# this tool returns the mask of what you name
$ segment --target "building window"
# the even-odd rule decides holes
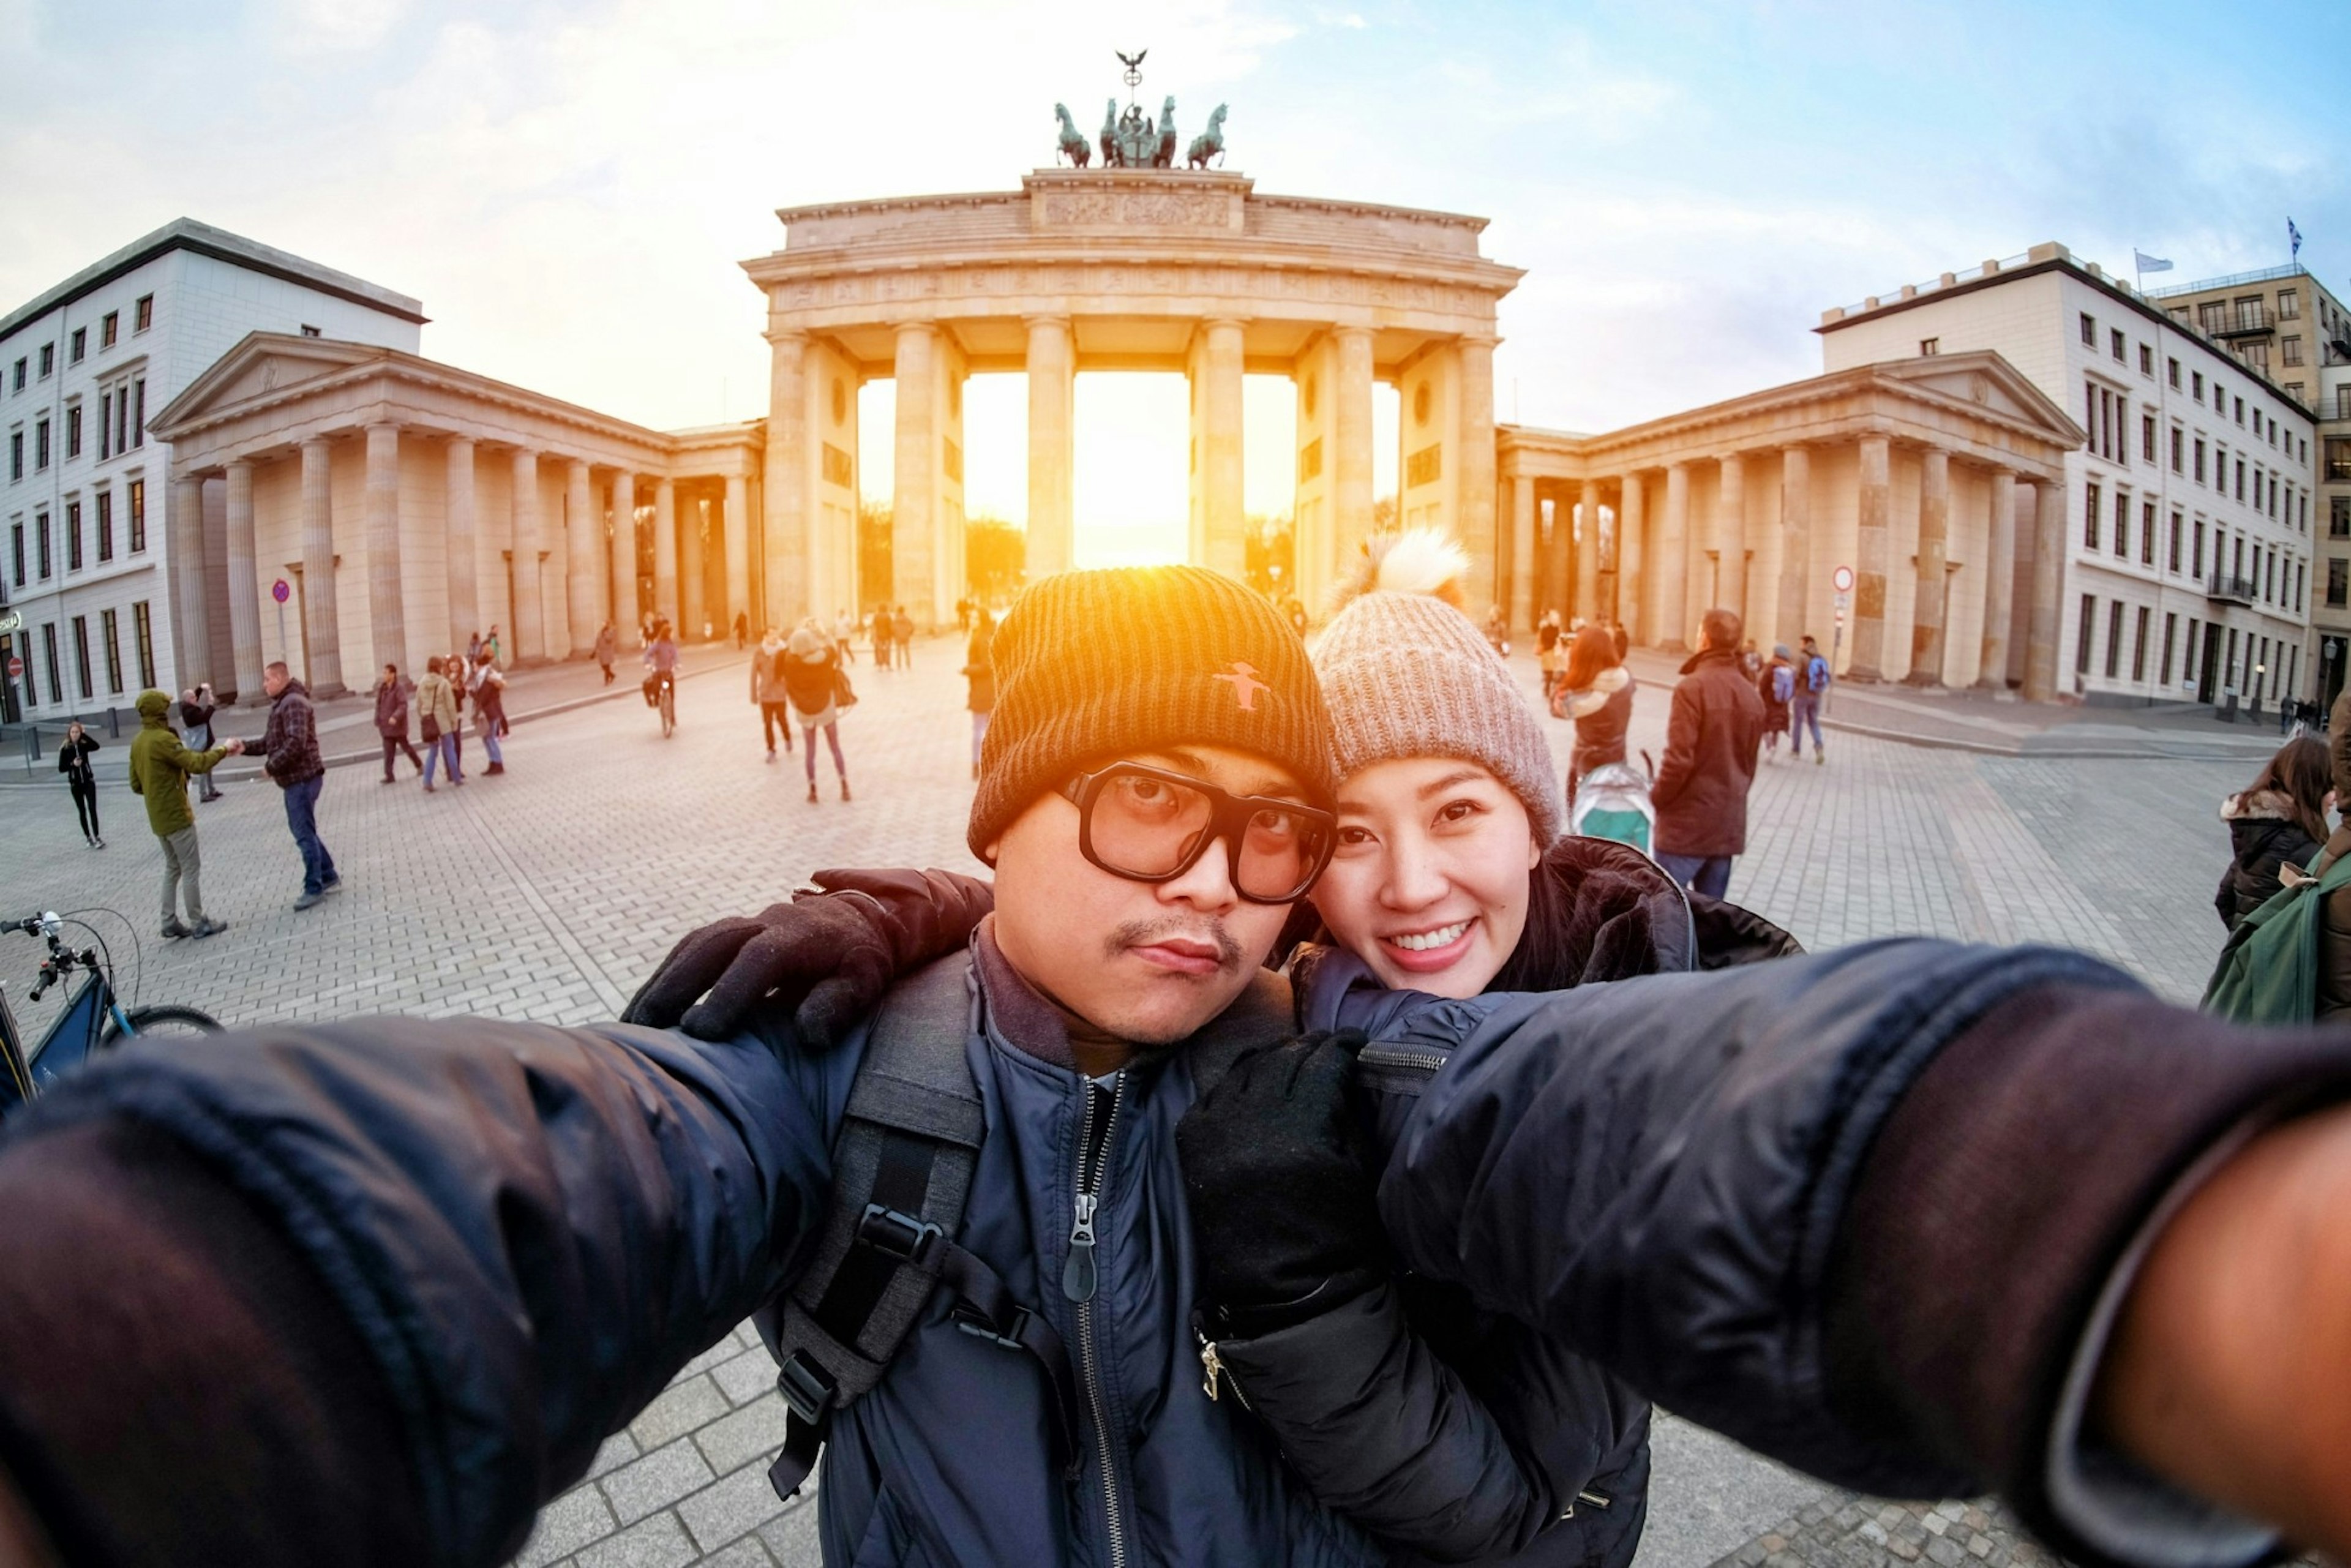
[[[149,601],[141,600],[133,603],[134,643],[139,671],[139,678],[142,688],[154,686],[156,679],[152,636],[152,617]]]
[[[2152,415],[2142,415],[2142,455],[2145,461],[2152,465],[2158,461],[2158,443],[2156,421]]]
[[[2152,346],[2143,343],[2138,348],[2139,367],[2141,373],[2151,378],[2154,374],[2153,355]]]
[[[2338,538],[2351,538],[2351,496],[2336,495],[2329,497],[2329,537]]]
[[[108,312],[101,318],[99,348],[103,350],[116,345],[119,334],[119,312]]]
[[[72,632],[75,648],[78,690],[81,700],[87,702],[94,699],[95,692],[87,621],[87,616],[78,615],[72,619]]]
[[[2182,560],[2183,517],[2176,509],[2171,515],[2168,557],[2168,570],[2173,573],[2180,572]]]
[[[2095,348],[2096,343],[2096,329],[2094,319],[2089,313],[2083,313],[2079,319],[2079,329],[2083,345]]]
[[[152,326],[153,315],[153,295],[139,297],[134,305],[134,332],[145,332]]]
[[[23,432],[19,429],[10,434],[10,469],[9,476],[11,482],[22,481],[23,475],[24,440]]]
[[[42,627],[44,661],[47,666],[47,681],[49,703],[54,706],[62,706],[65,700],[59,662],[56,622],[47,622]]]
[[[144,402],[145,382],[143,376],[132,382],[132,390],[134,404],[131,445],[134,447],[143,446]]]
[[[110,434],[112,422],[113,394],[111,389],[101,389],[101,400],[97,425],[99,440],[98,457],[102,462],[111,455]]]
[[[46,580],[53,575],[50,520],[47,512],[36,514],[36,530],[37,559],[37,576]]]
[[[2130,497],[2126,493],[2118,491],[2114,497],[2114,552],[2118,559],[2127,559],[2129,554],[2129,513]]]
[[[2245,404],[2241,396],[2238,396],[2233,399],[2234,406],[2234,422],[2241,427],[2245,423]]]
[[[2159,684],[2170,685],[2178,618],[2177,613],[2168,612],[2165,618],[2160,668]]]
[[[2203,519],[2198,518],[2193,527],[2193,548],[2191,579],[2200,581],[2204,576],[2204,564],[2206,525]]]
[[[2170,432],[2171,470],[2176,473],[2184,473],[2185,435],[2182,429],[2175,425]]]
[[[2140,549],[2140,559],[2142,564],[2153,566],[2155,562],[2156,503],[2147,499],[2142,506]]]
[[[81,520],[81,504],[78,499],[69,499],[65,506],[65,522],[68,568],[68,571],[80,571],[84,567]]]
[[[28,360],[20,356],[14,362],[12,376],[12,392],[22,392],[26,386]]]
[[[110,491],[101,490],[95,497],[96,559],[100,564],[113,559],[113,520]]]
[[[2092,641],[2095,631],[2095,595],[2083,594],[2080,601],[2075,670],[2077,674],[2086,675],[2091,668]]]
[[[1928,338],[1919,340],[1918,352],[1921,357],[1931,357],[1939,353],[1939,338]]]
[[[2302,338],[2298,335],[2286,335],[2281,340],[2281,360],[2283,366],[2297,367],[2303,365]]]
[[[2181,385],[2181,370],[2180,361],[2175,357],[2167,360],[2168,385],[2174,390],[2179,390]]]
[[[2093,484],[2088,486],[2085,517],[2085,528],[2084,544],[2086,549],[2096,549],[2100,542],[2100,515],[2102,494],[2099,486]]]
[[[321,329],[317,326],[306,323],[300,325],[300,335],[306,338],[316,339],[321,338],[322,334]]]
[[[82,452],[82,408],[78,402],[68,405],[65,412],[66,444],[66,455],[68,459],[78,457]]]
[[[2246,580],[2244,559],[2245,538],[2240,534],[2231,540],[2232,575],[2241,582]]]
[[[26,583],[26,566],[24,526],[20,518],[11,524],[13,578],[14,585],[21,589]]]
[[[2107,642],[2104,669],[2105,676],[2109,679],[2118,678],[2125,607],[2120,599],[2109,601]]]
[[[2144,682],[2151,611],[2149,607],[2140,605],[2136,612],[2136,631],[2133,650],[2131,680],[2135,684]]]
[[[50,423],[47,417],[37,420],[35,443],[36,470],[44,470],[49,465],[50,455]]]
[[[2279,290],[2277,297],[2279,319],[2294,319],[2299,318],[2298,292],[2292,287]]]
[[[2325,591],[2325,603],[2332,608],[2345,608],[2351,603],[2351,559],[2335,556],[2327,561],[2327,576]]]
[[[87,328],[74,329],[70,336],[68,359],[70,363],[80,363],[86,355],[87,339]]]
[[[122,667],[119,642],[119,626],[117,612],[111,608],[101,612],[101,639],[107,672],[109,693],[119,695],[123,691]]]
[[[134,554],[142,552],[146,547],[146,528],[145,489],[143,479],[132,479],[128,484],[126,499],[128,531],[128,552]]]
[[[2351,420],[2351,383],[2338,385],[2336,389],[2336,401],[2335,419]]]
[[[38,377],[45,380],[50,377],[55,367],[54,343],[44,343],[38,350]]]
[[[2118,363],[2126,361],[2126,336],[2121,329],[2110,329],[2109,336],[2110,356]]]
[[[2235,497],[2241,503],[2246,500],[2246,461],[2241,455],[2236,461],[2236,476]]]
[[[2204,401],[2204,378],[2202,372],[2191,372],[2191,394],[2194,401],[2200,403]]]
[[[2206,442],[2200,436],[2194,442],[2194,479],[2200,484],[2204,483],[2207,476],[2206,461]]]

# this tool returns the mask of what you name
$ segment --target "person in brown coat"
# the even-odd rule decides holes
[[[1765,720],[1761,698],[1740,660],[1741,617],[1719,607],[1702,617],[1700,647],[1682,667],[1671,705],[1667,753],[1652,789],[1659,863],[1670,875],[1698,893],[1719,899],[1725,898],[1733,859],[1745,849],[1746,810]]]

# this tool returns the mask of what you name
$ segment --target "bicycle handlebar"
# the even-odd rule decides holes
[[[37,912],[31,915],[0,925],[0,931],[20,933],[30,936],[54,931],[60,918],[56,912]]]

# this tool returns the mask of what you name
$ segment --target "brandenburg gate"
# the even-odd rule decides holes
[[[856,607],[857,388],[867,378],[895,377],[893,594],[919,622],[950,622],[964,589],[963,383],[975,371],[1026,371],[1029,392],[1028,579],[1071,563],[1073,380],[1081,370],[1182,371],[1189,380],[1189,559],[1239,577],[1244,562],[1242,383],[1246,372],[1289,375],[1296,385],[1296,592],[1319,606],[1335,568],[1370,530],[1373,508],[1373,385],[1386,380],[1400,392],[1399,519],[1448,528],[1477,560],[1474,614],[1484,616],[1496,578],[1496,439],[1491,375],[1498,304],[1522,275],[1479,255],[1482,218],[1351,202],[1262,195],[1238,172],[1118,167],[1037,170],[1018,191],[875,200],[784,209],[785,247],[742,265],[768,297],[772,383],[764,446],[764,546],[770,617]]]

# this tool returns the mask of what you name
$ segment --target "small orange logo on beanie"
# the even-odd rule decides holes
[[[1213,675],[1214,680],[1231,683],[1238,708],[1246,712],[1254,712],[1254,698],[1257,692],[1272,689],[1268,684],[1259,680],[1254,667],[1244,662],[1235,662],[1229,665],[1230,673]]]

